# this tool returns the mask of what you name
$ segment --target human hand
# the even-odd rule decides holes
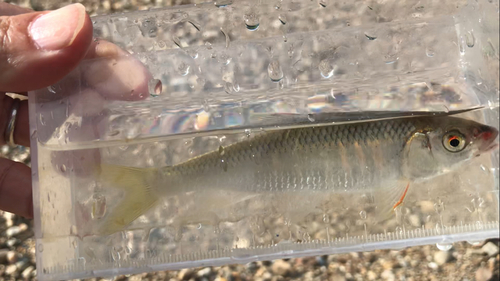
[[[34,12],[31,10],[0,2],[0,132],[5,132],[5,138],[0,138],[0,145],[8,143],[29,146],[30,142],[28,107],[28,100],[19,101],[4,94],[10,92],[25,95],[29,91],[45,88],[68,76],[71,78],[72,72],[83,59],[99,59],[84,70],[76,79],[84,80],[86,87],[82,89],[68,88],[54,94],[50,99],[38,104],[37,112],[45,112],[52,115],[71,114],[82,117],[82,125],[74,138],[79,140],[86,136],[94,138],[96,120],[105,107],[105,103],[112,100],[140,100],[147,97],[147,83],[152,77],[139,61],[130,58],[119,62],[120,66],[116,67],[118,57],[128,54],[117,46],[102,40],[92,41],[93,31],[91,21],[82,4],[73,4],[55,11]],[[30,168],[23,164],[0,158],[0,209],[29,218],[33,216],[31,173]],[[75,174],[85,174],[93,164],[99,161],[100,155],[98,150],[83,150],[75,152],[56,152],[52,153],[53,165],[61,165],[70,156],[80,160],[74,163]],[[50,134],[62,124],[53,122],[47,130]],[[61,107],[60,102],[63,98],[69,101],[67,107]],[[50,135],[38,135],[37,138],[42,141],[48,139]],[[15,126],[8,126],[13,120]]]

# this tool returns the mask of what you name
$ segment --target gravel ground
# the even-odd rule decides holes
[[[495,239],[472,245],[466,242],[454,244],[448,251],[442,251],[433,245],[418,247],[413,247],[398,251],[381,250],[372,252],[290,259],[251,263],[246,265],[237,265],[188,269],[177,271],[160,272],[128,276],[116,276],[117,280],[137,280],[141,279],[162,280],[330,280],[338,281],[345,280],[474,280],[483,281],[500,279],[500,265],[499,240]],[[35,251],[32,227],[32,222],[11,214],[0,211],[0,280],[25,280],[36,279]],[[162,6],[183,4],[194,1],[178,0],[84,0],[78,1],[84,4],[91,15],[143,9]],[[9,2],[38,10],[51,9],[75,1],[7,0]],[[22,147],[14,147],[2,146],[1,156],[30,165],[29,149]]]

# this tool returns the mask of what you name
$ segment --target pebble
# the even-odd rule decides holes
[[[193,274],[192,270],[188,269],[183,269],[179,271],[178,276],[177,276],[179,280],[189,280],[192,276]]]
[[[28,279],[30,277],[34,270],[35,269],[34,266],[29,266],[22,272],[22,276],[24,279]]]
[[[210,267],[205,267],[207,268],[202,269],[197,272],[197,276],[201,277],[210,275],[210,274],[212,270]]]
[[[277,274],[278,275],[284,276],[290,273],[291,268],[291,264],[282,260],[276,260],[272,265],[271,270],[272,268],[273,273]]]
[[[17,271],[17,266],[14,264],[10,264],[12,265],[7,266],[5,270],[5,274],[7,275],[11,275]]]
[[[331,276],[330,281],[346,281],[346,277],[345,277],[341,275],[336,274],[336,275]]]
[[[376,280],[377,278],[377,274],[371,270],[367,273],[368,280]]]
[[[431,201],[424,201],[420,202],[420,207],[422,212],[425,213],[431,213],[435,212],[434,207],[434,203]]]
[[[17,226],[13,226],[7,229],[5,233],[6,236],[10,238],[11,237],[19,234],[27,230],[28,228],[29,227],[25,224],[23,223]]]
[[[475,275],[476,281],[487,281],[491,279],[492,277],[492,273],[488,268],[484,267],[480,267],[479,270],[478,268]]]
[[[499,246],[492,242],[488,242],[481,248],[482,252],[483,252],[489,256],[489,257],[496,256],[499,252]]]
[[[452,253],[449,251],[438,251],[434,253],[434,257],[433,259],[436,264],[440,266],[443,265],[448,262],[452,259]]]
[[[393,272],[391,270],[387,269],[382,272],[381,276],[384,280],[393,281],[395,280],[395,276]]]
[[[415,227],[420,227],[421,225],[421,220],[419,216],[414,214],[412,215],[410,215],[408,219],[409,219],[410,224]]]
[[[7,245],[10,247],[13,247],[18,244],[19,240],[15,238],[12,238],[7,241]]]
[[[428,265],[428,267],[435,270],[438,269],[438,265],[434,262],[430,262]]]

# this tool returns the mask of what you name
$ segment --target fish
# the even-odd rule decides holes
[[[453,171],[472,159],[499,147],[495,140],[499,134],[496,128],[471,120],[454,116],[422,116],[357,122],[338,125],[333,124],[294,128],[266,132],[193,158],[176,165],[161,167],[133,167],[101,163],[99,177],[102,182],[123,190],[125,196],[120,202],[106,217],[98,231],[100,235],[109,235],[123,230],[135,220],[158,203],[163,198],[189,192],[208,190],[235,190],[253,194],[288,192],[326,192],[330,194],[350,192],[375,192],[384,207],[379,211],[385,214],[402,204],[412,183],[425,181]]]

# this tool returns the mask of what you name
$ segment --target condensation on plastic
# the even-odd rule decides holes
[[[41,280],[106,276],[146,271],[247,262],[257,260],[403,247],[433,243],[447,244],[462,240],[475,241],[499,235],[498,194],[498,151],[477,159],[468,166],[425,185],[415,185],[401,212],[394,220],[381,224],[370,216],[374,207],[364,195],[339,195],[323,206],[318,195],[272,199],[259,205],[236,204],[232,209],[198,210],[195,196],[164,203],[140,218],[126,231],[107,237],[94,236],[92,230],[119,201],[120,195],[107,189],[80,168],[90,161],[105,161],[140,167],[171,165],[252,134],[281,127],[290,114],[311,120],[310,114],[378,111],[387,112],[424,111],[443,111],[482,106],[486,108],[468,116],[498,128],[499,72],[498,1],[372,1],[286,1],[225,1],[227,5],[210,3],[97,17],[93,18],[95,42],[110,41],[126,51],[127,55],[84,60],[68,77],[48,88],[29,93],[31,126],[38,275]],[[140,61],[150,73],[147,90],[137,93],[126,81],[112,89],[102,85],[116,82],[113,73],[127,73],[123,66],[132,61]],[[216,219],[204,218],[195,224],[176,224],[176,214],[182,212],[215,213]],[[118,100],[103,98],[98,110],[80,106],[87,98],[113,91]],[[202,194],[203,199],[211,197],[231,201],[238,199],[239,194]],[[90,81],[89,74],[99,73],[98,78]],[[126,101],[130,96],[140,97],[139,101]]]

